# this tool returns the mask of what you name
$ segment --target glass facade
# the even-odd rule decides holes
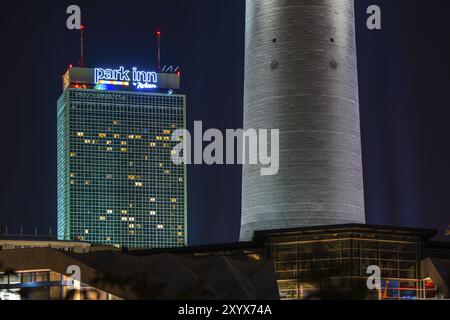
[[[287,300],[323,298],[337,299],[342,298],[395,300],[420,299],[436,295],[435,288],[431,280],[420,280],[420,263],[422,255],[421,251],[423,244],[420,237],[412,235],[402,235],[360,231],[342,231],[335,233],[330,232],[311,234],[301,232],[277,236],[269,236],[266,243],[266,250],[267,258],[274,260],[278,282],[280,298]],[[378,266],[381,271],[381,290],[367,290],[368,266]]]
[[[173,130],[185,128],[185,96],[176,94],[162,94],[127,91],[105,91],[68,87],[63,93],[58,101],[58,239],[63,240],[77,240],[133,248],[175,247],[186,245],[186,167],[173,164],[171,158],[172,149],[178,142],[170,140]]]

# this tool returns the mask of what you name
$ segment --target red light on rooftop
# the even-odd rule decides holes
[[[161,35],[161,31],[157,31],[156,34],[159,38]]]
[[[82,31],[84,29],[84,25],[82,25],[80,27]]]
[[[69,68],[72,68],[74,66],[71,64],[70,63]]]
[[[179,71],[175,74],[177,74],[177,76],[181,76],[181,72]]]

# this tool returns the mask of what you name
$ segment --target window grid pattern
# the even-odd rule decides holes
[[[70,88],[63,94],[58,104],[58,200],[58,235],[60,239],[79,240],[130,248],[144,248],[184,246],[186,242],[186,166],[175,165],[171,159],[172,148],[179,142],[171,141],[171,132],[185,127],[185,95],[173,95],[110,91],[82,90]]]
[[[319,291],[335,287],[337,282],[341,288],[365,285],[368,276],[367,268],[374,265],[380,267],[382,289],[367,293],[371,298],[380,299],[417,299],[424,298],[427,294],[424,290],[423,282],[420,278],[419,265],[422,244],[420,239],[412,236],[391,236],[387,235],[379,236],[367,233],[341,233],[333,235],[302,235],[270,238],[267,245],[268,258],[274,260],[280,295],[281,299],[289,300],[296,299],[308,299]]]

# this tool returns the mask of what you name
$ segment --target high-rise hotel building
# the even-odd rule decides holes
[[[173,247],[186,245],[186,167],[174,164],[171,159],[172,148],[179,142],[170,141],[172,132],[185,127],[186,96],[174,93],[179,88],[180,74],[147,72],[122,68],[116,69],[70,68],[63,78],[63,92],[57,103],[58,159],[58,239],[63,240],[79,240],[130,248]]]

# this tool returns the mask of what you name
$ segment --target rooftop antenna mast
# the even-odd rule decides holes
[[[84,67],[84,27],[82,24],[80,27],[80,67]]]
[[[158,63],[157,67],[159,72],[161,71],[161,31],[157,31],[156,34],[157,39],[158,57]]]

